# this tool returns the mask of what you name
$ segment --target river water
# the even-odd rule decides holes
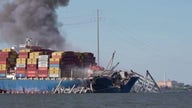
[[[115,94],[44,94],[46,95],[40,94],[31,95],[23,94],[1,94],[0,97],[0,108],[192,108],[192,92],[184,92],[180,93],[160,93],[156,94],[146,93],[141,93]]]

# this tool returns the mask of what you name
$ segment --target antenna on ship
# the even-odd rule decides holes
[[[19,44],[19,48],[24,48],[28,47],[32,45],[32,38],[30,38],[27,36],[25,40],[25,43],[23,44]]]
[[[25,46],[31,46],[32,44],[32,38],[26,37]]]

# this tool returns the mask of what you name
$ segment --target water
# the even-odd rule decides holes
[[[185,93],[176,93],[146,94],[141,93],[139,94],[134,93],[122,94],[66,94],[58,95],[60,94],[54,95],[49,94],[43,95],[44,94],[38,95],[17,95],[1,94],[0,97],[0,108],[192,108],[192,92],[187,92],[189,93],[183,92]]]

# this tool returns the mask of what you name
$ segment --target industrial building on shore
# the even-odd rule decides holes
[[[160,88],[166,88],[164,87],[169,88],[178,88],[183,87],[186,85],[184,83],[180,83],[176,81],[172,80],[169,80],[165,81],[158,81],[157,83]]]

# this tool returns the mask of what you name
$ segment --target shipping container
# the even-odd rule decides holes
[[[6,71],[2,71],[1,69],[0,74],[6,74],[8,72]]]
[[[38,59],[38,62],[49,62],[49,59]]]
[[[26,74],[18,73],[16,74],[16,78],[25,78],[26,76]]]
[[[28,52],[28,53],[32,51],[32,49],[23,49],[19,51],[19,53],[23,53],[24,51],[24,53]]]
[[[8,58],[10,56],[10,52],[0,52],[0,57],[4,58]]]
[[[38,77],[41,78],[48,78],[50,76],[47,74],[38,74]]]
[[[3,57],[0,56],[0,61],[7,61],[7,58]]]
[[[27,68],[27,71],[37,71],[39,69],[35,68]]]
[[[26,64],[16,64],[16,67],[21,67],[25,68],[26,66]]]
[[[49,77],[54,78],[60,78],[60,74],[50,74]]]
[[[65,53],[63,52],[54,52],[53,51],[52,56],[55,55],[63,55]]]
[[[5,48],[0,51],[5,52],[11,52],[16,53],[16,51],[14,49],[10,48]]]
[[[26,72],[26,70],[16,70],[16,73],[19,74],[25,74]]]
[[[19,52],[19,55],[29,55],[29,52]]]
[[[46,64],[38,64],[38,67],[48,67],[50,65]]]
[[[7,69],[7,67],[0,67],[0,71],[6,71]]]
[[[60,64],[51,64],[48,66],[53,67],[60,67]]]
[[[62,55],[52,55],[52,58],[62,58],[64,56]]]
[[[27,59],[27,63],[29,63],[33,62],[37,63],[38,59],[34,59],[31,58]]]
[[[19,55],[19,58],[29,58],[29,55]]]
[[[37,68],[37,64],[27,64],[27,69],[30,68]]]
[[[10,62],[6,61],[0,61],[0,64],[8,64]]]
[[[38,61],[38,64],[49,64],[49,62],[47,61]]]
[[[16,64],[27,64],[27,62],[22,61],[20,62],[16,62]]]
[[[59,71],[62,70],[58,67],[56,68],[54,67],[50,67],[49,70],[52,71]]]
[[[49,70],[48,67],[39,67],[38,70]]]
[[[9,64],[0,64],[1,69],[2,68],[6,68],[9,67]]]
[[[33,71],[27,70],[27,73],[35,73],[36,75],[36,71]]]
[[[61,64],[63,62],[57,61],[50,61],[49,64]]]
[[[25,58],[18,58],[17,57],[16,62],[26,62],[28,60]]]
[[[49,72],[50,76],[52,74],[60,74],[62,72],[60,70],[56,71],[58,70],[50,70]]]
[[[36,73],[27,73],[27,77],[30,78],[36,78]]]
[[[49,57],[49,55],[39,55],[38,59],[39,58],[41,60],[48,59]]]
[[[0,78],[6,78],[6,74],[1,74],[0,72]]]
[[[40,54],[41,56],[42,52],[31,52],[29,55],[30,58],[33,57],[31,58],[36,57],[38,58]]]
[[[60,61],[62,60],[59,58],[50,58],[50,62],[55,61],[61,62]]]
[[[48,70],[38,70],[38,74],[48,74],[49,73]]]
[[[17,66],[16,71],[25,71],[26,69],[26,67],[18,67]]]

